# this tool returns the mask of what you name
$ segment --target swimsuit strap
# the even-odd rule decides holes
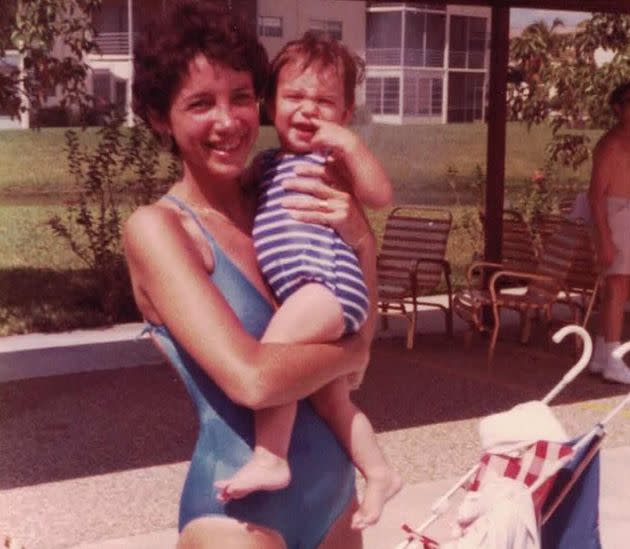
[[[177,197],[170,194],[165,194],[162,198],[170,201],[177,205],[179,208],[189,214],[193,220],[195,222],[211,245],[214,251],[218,248],[215,239],[205,226],[201,222],[196,212],[188,204]]]
[[[269,301],[232,260],[220,247],[211,233],[201,222],[198,216],[190,206],[180,199],[167,193],[163,198],[172,202],[189,215],[199,227],[212,249],[214,261],[214,268],[210,276],[216,285],[233,308],[240,308],[251,309],[251,314],[247,314],[242,321],[247,328],[250,322],[257,326],[253,331],[260,337],[268,321],[266,314],[272,315],[273,307]],[[259,307],[261,312],[254,314],[253,310]]]

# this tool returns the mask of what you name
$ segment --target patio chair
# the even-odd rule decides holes
[[[517,211],[508,209],[503,211],[502,222],[502,230],[503,234],[501,251],[502,257],[501,262],[504,268],[520,271],[535,272],[538,261],[538,249],[535,244],[533,235],[528,224],[522,215]]]
[[[521,321],[520,339],[523,344],[529,341],[532,313],[542,313],[548,335],[551,328],[552,308],[563,295],[570,295],[567,286],[567,278],[580,244],[580,226],[565,219],[557,230],[547,239],[539,256],[535,272],[510,269],[501,263],[485,262],[475,262],[469,266],[467,273],[468,287],[455,293],[453,301],[454,311],[469,324],[470,330],[466,335],[466,343],[469,344],[473,331],[490,332],[490,341],[488,355],[488,366],[491,365],[501,323],[501,309],[509,309],[519,312]],[[571,310],[573,323],[577,323],[580,315],[578,306],[570,300],[565,303]],[[486,290],[478,282],[485,277],[474,277],[477,272],[486,270],[489,282]],[[490,309],[492,313],[492,323],[489,327],[483,320],[483,309]],[[511,280],[516,280],[527,284],[522,288],[515,288],[504,283]]]
[[[566,279],[566,287],[569,293],[558,300],[558,304],[565,304],[569,301],[576,303],[581,314],[580,325],[586,327],[598,298],[598,294],[603,278],[597,265],[595,249],[592,234],[587,225],[579,219],[574,221],[579,241],[572,264]],[[544,244],[562,225],[567,220],[562,215],[542,214],[533,221],[533,231],[538,234],[540,242]]]
[[[445,258],[447,244],[452,222],[452,214],[445,209],[411,205],[404,205],[395,208],[388,214],[380,252],[377,259],[378,293],[378,305],[384,330],[388,328],[388,317],[392,315],[402,316],[408,321],[406,344],[407,349],[412,349],[416,331],[418,306],[422,304],[440,309],[445,314],[445,330],[449,336],[453,333],[451,271],[449,262]],[[446,284],[447,306],[433,302],[419,301],[421,297],[436,291],[443,278]]]

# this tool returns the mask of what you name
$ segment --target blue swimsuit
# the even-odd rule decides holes
[[[180,501],[179,526],[180,532],[191,520],[204,516],[220,515],[254,523],[276,530],[282,535],[288,549],[305,549],[317,547],[333,524],[355,495],[355,472],[352,463],[329,428],[314,410],[308,400],[300,400],[291,440],[288,459],[293,478],[287,488],[271,492],[255,492],[240,500],[233,500],[225,504],[218,501],[214,481],[230,477],[250,459],[255,438],[252,411],[230,401],[224,393],[175,340],[164,325],[149,325],[149,330],[182,379],[195,405],[199,420],[199,433]],[[209,276],[231,306],[246,331],[255,337],[261,337],[274,311],[271,305],[223,252],[189,207],[173,196],[165,195],[194,219],[207,239],[214,256],[214,270]]]

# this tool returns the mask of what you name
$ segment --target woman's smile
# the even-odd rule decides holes
[[[213,178],[226,179],[237,179],[245,166],[251,148],[258,134],[259,123],[257,102],[250,73],[211,63],[201,54],[191,61],[189,70],[175,98],[170,114],[170,127],[185,165],[201,167]]]

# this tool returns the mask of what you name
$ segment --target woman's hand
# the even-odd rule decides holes
[[[361,349],[369,350],[376,326],[377,312],[376,240],[367,218],[354,196],[345,190],[349,188],[342,173],[335,168],[335,164],[326,163],[326,166],[309,165],[300,167],[296,170],[298,177],[283,181],[284,189],[302,192],[306,196],[290,196],[283,199],[282,204],[292,217],[299,221],[322,224],[334,228],[345,242],[355,250],[368,288],[370,303],[370,312],[366,321],[357,335],[353,336]],[[349,378],[350,388],[357,389],[363,378],[368,361],[358,366]],[[369,358],[369,352],[364,357]]]
[[[350,193],[346,191],[349,187],[343,174],[334,164],[324,166],[301,166],[296,169],[297,177],[283,182],[283,189],[301,192],[309,196],[291,196],[283,199],[282,204],[294,219],[304,222],[321,224],[334,228],[345,242],[354,249],[358,249],[366,240],[372,238],[372,231],[363,211],[357,201]]]

